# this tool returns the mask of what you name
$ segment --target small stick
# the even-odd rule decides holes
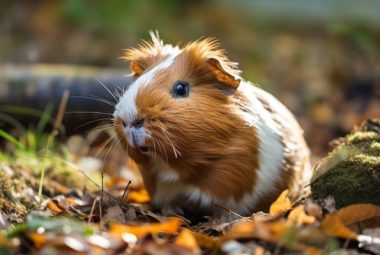
[[[91,208],[89,218],[87,223],[89,223],[87,224],[91,223],[92,218],[95,208],[95,206],[98,200],[99,200],[99,196],[97,196],[94,200]]]
[[[128,182],[128,183],[125,188],[122,196],[120,200],[120,203],[121,205],[125,197],[127,191],[131,183],[130,179]]]
[[[214,207],[215,206],[219,207],[225,210],[229,213],[234,215],[242,219],[245,219],[249,221],[254,222],[247,217],[245,217],[225,207],[221,205],[214,203]]]

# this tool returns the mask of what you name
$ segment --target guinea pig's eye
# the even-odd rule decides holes
[[[174,97],[181,97],[183,98],[188,96],[189,94],[189,84],[185,82],[184,82],[179,81],[174,84],[172,92]]]

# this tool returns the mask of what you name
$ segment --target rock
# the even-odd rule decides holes
[[[341,140],[340,144],[331,152],[315,167],[311,184],[312,197],[315,199],[324,199],[330,195],[334,197],[336,202],[337,209],[351,204],[360,203],[371,203],[376,205],[380,205],[380,119],[372,119],[365,122],[358,128]]]

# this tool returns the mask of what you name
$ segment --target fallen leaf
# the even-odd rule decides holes
[[[194,232],[193,234],[197,242],[200,247],[205,248],[212,251],[217,251],[220,247],[222,243],[222,240],[220,239],[222,238],[209,236],[198,232]]]
[[[281,240],[285,234],[291,227],[287,223],[285,219],[278,219],[280,220],[264,222],[256,221],[255,222],[242,220],[243,221],[238,222],[232,226],[230,230],[227,232],[223,238],[224,240],[239,239],[243,239],[258,238],[262,240],[273,242],[277,242]]]
[[[305,210],[304,205],[299,205],[290,212],[288,216],[288,220],[296,224],[297,225],[307,224],[311,224],[315,222],[315,217],[307,215],[305,212]]]
[[[50,199],[48,202],[47,206],[48,208],[52,213],[54,215],[61,213],[63,211],[58,205],[55,201]]]
[[[348,228],[343,224],[338,216],[334,214],[327,214],[324,218],[321,225],[321,228],[324,233],[331,236],[343,238],[348,239],[355,239],[357,238],[357,234],[353,231]]]
[[[141,189],[138,191],[131,191],[128,195],[127,197],[129,201],[135,202],[138,203],[146,203],[150,201],[150,198],[146,190],[145,189]]]
[[[343,208],[337,211],[335,214],[340,220],[343,224],[348,225],[366,220],[377,217],[380,217],[380,207],[376,206],[372,204],[354,204]]]
[[[33,242],[35,247],[37,248],[41,248],[43,246],[48,242],[48,238],[47,238],[46,234],[42,234],[32,231],[34,232],[28,232],[27,235]]]
[[[317,220],[321,220],[323,216],[323,214],[322,210],[317,204],[312,202],[311,200],[307,199],[306,199],[304,207],[305,212],[307,215],[314,216]]]
[[[196,239],[192,232],[189,230],[184,228],[180,233],[174,243],[180,246],[187,248],[193,252],[195,254],[201,254],[201,252]]]
[[[273,216],[277,216],[282,214],[286,212],[291,209],[291,203],[289,198],[288,197],[289,190],[284,190],[280,195],[272,204],[270,207],[269,214]]]
[[[178,232],[181,222],[182,221],[177,218],[173,218],[163,223],[155,223],[139,225],[132,226],[128,225],[117,224],[117,223],[111,225],[110,230],[110,234],[116,236],[120,237],[122,234],[127,233],[131,233],[137,236],[138,238],[144,236],[148,234],[153,234],[162,233],[171,234],[175,235]]]
[[[104,221],[106,222],[110,222],[110,221],[119,223],[123,224],[126,223],[125,216],[125,215],[122,209],[118,205],[116,206],[110,207],[108,208],[106,213],[103,218]]]

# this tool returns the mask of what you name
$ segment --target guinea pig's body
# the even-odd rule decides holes
[[[153,44],[145,44],[139,48],[129,50],[126,55],[135,74],[135,79],[126,92],[122,95],[114,113],[116,134],[131,158],[135,160],[139,166],[147,189],[155,207],[165,212],[182,213],[186,211],[200,215],[217,214],[223,207],[242,215],[248,215],[256,210],[266,210],[283,189],[289,188],[292,195],[297,196],[310,177],[309,160],[309,152],[303,137],[303,132],[290,112],[270,94],[241,79],[234,63],[230,62],[212,40],[206,39],[189,44],[182,49],[164,44],[152,34]]]

